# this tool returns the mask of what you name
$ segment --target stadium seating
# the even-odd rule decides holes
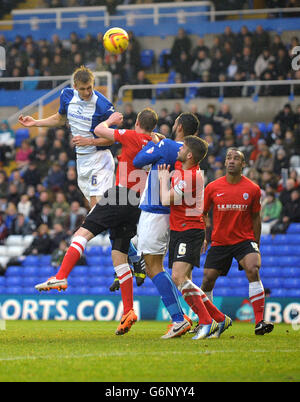
[[[271,289],[271,297],[300,297],[300,259],[298,243],[300,245],[300,224],[295,223],[290,225],[287,234],[279,235],[273,239],[270,235],[263,235],[261,244],[262,264],[260,273],[264,287]],[[111,247],[107,245],[102,246],[98,244],[86,250],[87,265],[76,266],[71,273],[69,279],[69,287],[65,294],[92,295],[110,295],[109,287],[113,281],[114,271],[110,257]],[[51,266],[51,256],[27,256],[21,266],[9,266],[6,271],[5,276],[0,276],[0,293],[5,294],[32,294],[36,293],[34,285],[55,274],[56,268]],[[217,280],[214,295],[224,297],[231,296],[248,298],[248,281],[243,271],[239,271],[237,263],[234,259],[231,269],[226,277],[221,277]],[[137,287],[134,280],[134,295],[139,296],[149,296],[158,295],[157,290],[150,279],[146,278],[145,282],[141,287]],[[199,286],[202,280],[204,263],[206,254],[201,257],[200,269],[195,268],[193,272],[194,281]],[[168,271],[168,254],[164,260],[164,267]]]

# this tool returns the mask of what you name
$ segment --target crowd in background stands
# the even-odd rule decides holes
[[[4,243],[9,234],[25,235],[35,233],[36,243],[26,252],[31,253],[48,254],[56,250],[62,240],[68,241],[73,232],[80,224],[88,209],[85,199],[77,187],[77,179],[74,150],[71,141],[71,137],[67,128],[51,128],[33,138],[23,141],[20,148],[16,148],[12,145],[0,145],[0,162],[2,166],[0,170],[0,242]],[[262,218],[265,223],[279,223],[284,226],[277,230],[283,231],[291,221],[300,223],[300,177],[299,173],[300,163],[300,105],[294,111],[288,103],[277,113],[269,130],[261,131],[257,124],[244,123],[238,131],[235,120],[227,104],[221,104],[219,111],[214,105],[207,105],[206,110],[200,112],[195,104],[190,105],[189,109],[183,109],[181,102],[174,102],[174,109],[170,111],[164,108],[159,111],[158,130],[167,137],[172,138],[172,126],[178,115],[184,111],[191,111],[198,116],[200,123],[198,135],[206,140],[209,145],[208,155],[200,166],[205,172],[207,183],[223,175],[224,171],[223,165],[227,149],[235,145],[245,154],[247,165],[244,173],[251,179],[260,185],[263,192],[263,203]],[[133,127],[137,114],[131,104],[125,104],[123,128],[129,129]],[[5,121],[0,124],[0,136],[10,136],[13,142],[14,134]],[[15,160],[16,168],[7,176],[6,169],[10,162]],[[112,149],[115,158],[119,151],[117,147]]]
[[[254,32],[249,31],[248,27],[244,25],[238,33],[233,33],[228,25],[222,34],[214,36],[212,47],[208,47],[204,38],[193,39],[180,27],[169,52],[154,60],[157,65],[149,67],[149,71],[157,71],[169,73],[169,82],[183,83],[188,82],[215,82],[260,80],[267,81],[265,85],[261,86],[259,95],[289,95],[290,91],[289,85],[277,86],[271,86],[267,84],[268,80],[277,80],[300,79],[300,70],[296,71],[291,68],[292,56],[292,49],[300,44],[297,36],[292,37],[289,43],[283,43],[280,34],[271,35],[259,25]],[[6,71],[2,72],[3,76],[16,77],[23,77],[69,75],[78,67],[83,64],[88,66],[95,71],[109,71],[113,74],[114,94],[123,84],[145,84],[150,83],[145,73],[145,69],[141,62],[141,44],[134,34],[129,31],[130,43],[127,51],[119,56],[106,53],[102,43],[103,33],[99,33],[96,38],[89,33],[82,39],[73,31],[67,40],[61,40],[58,35],[53,35],[51,41],[47,40],[34,41],[31,36],[23,38],[18,34],[13,42],[7,42],[4,35],[0,33],[0,46],[6,47],[7,55]],[[235,86],[224,88],[223,97],[249,96],[254,93],[255,87]],[[51,81],[34,81],[24,81],[24,89],[50,89],[53,85]],[[201,97],[220,97],[219,88],[200,88],[194,96]],[[184,90],[178,89],[160,93],[160,98],[184,98]],[[1,84],[0,88],[11,89],[20,89],[20,82],[15,81]],[[151,91],[134,91],[134,98],[151,97]],[[300,94],[300,86],[295,86],[294,95]]]

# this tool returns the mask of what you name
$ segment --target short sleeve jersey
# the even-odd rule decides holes
[[[103,95],[94,89],[91,99],[87,101],[83,100],[79,97],[78,91],[72,88],[66,88],[61,91],[60,100],[59,114],[64,115],[67,117],[71,130],[72,135],[75,136],[79,135],[86,138],[95,138],[94,130],[97,125],[107,119],[115,110],[111,102]],[[75,148],[77,153],[86,154],[94,152],[98,149],[107,149],[107,147],[83,146],[79,146]]]
[[[204,182],[203,176],[199,166],[195,166],[187,170],[182,170],[182,163],[178,161],[175,165],[175,170],[171,182],[171,186],[176,194],[178,194],[181,198],[176,204],[172,204],[170,210],[170,229],[174,231],[183,231],[193,229],[204,229],[205,225],[202,213],[203,211],[203,204]]]
[[[211,207],[213,207],[213,219],[212,246],[218,246],[233,245],[248,240],[255,241],[252,219],[252,215],[261,211],[261,192],[260,187],[243,175],[239,182],[235,184],[228,183],[225,175],[207,185],[204,192],[204,212],[208,213]]]
[[[141,192],[144,188],[147,177],[147,173],[141,169],[137,169],[133,164],[133,160],[136,155],[148,142],[152,140],[151,136],[131,130],[118,129],[114,131],[114,138],[115,142],[122,144],[122,148],[121,153],[118,157],[118,165],[116,173],[116,186],[120,185],[124,187],[131,188],[137,192]]]

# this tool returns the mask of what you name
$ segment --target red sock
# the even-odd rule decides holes
[[[60,280],[68,278],[69,275],[72,270],[78,261],[80,259],[85,247],[87,240],[80,236],[76,236],[73,240],[64,257],[60,268],[57,274],[56,273],[56,278]]]
[[[115,270],[119,280],[121,293],[123,304],[123,313],[124,315],[128,313],[129,311],[133,309],[133,279],[131,270],[128,264],[123,264],[116,267],[115,266]]]
[[[217,322],[219,323],[225,320],[225,315],[219,310],[217,308],[208,298],[204,292],[200,289],[202,293],[201,297],[207,310],[212,318]]]
[[[206,308],[203,302],[201,295],[201,291],[192,281],[188,280],[179,288],[182,293],[184,299],[194,312],[198,315],[199,319],[199,324],[206,325],[212,323],[212,318]]]
[[[265,295],[263,286],[261,282],[262,281],[259,281],[255,282],[249,283],[249,296],[253,309],[255,317],[255,322],[256,324],[263,320],[264,316],[265,299]]]

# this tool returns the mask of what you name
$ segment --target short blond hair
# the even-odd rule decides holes
[[[73,74],[73,78],[74,84],[76,84],[80,82],[85,84],[89,82],[94,82],[95,78],[93,72],[88,68],[83,65],[78,68],[77,68]]]

